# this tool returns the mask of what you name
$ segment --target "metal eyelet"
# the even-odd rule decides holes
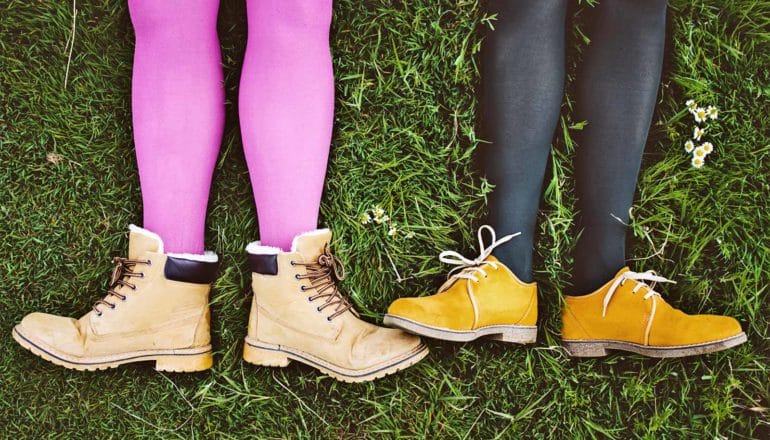
[[[103,314],[103,312],[97,312],[96,315],[97,317],[101,317]]]
[[[145,276],[144,272],[140,272],[139,274],[140,278],[144,278]]]
[[[152,266],[152,260],[148,259],[146,264],[149,266]]]
[[[317,312],[319,312],[320,314],[321,311],[320,307],[316,307]]]
[[[290,265],[295,266],[296,266],[296,262],[294,260],[290,260]]]
[[[333,320],[329,317],[326,318],[328,322],[331,322]]]
[[[300,278],[299,279],[300,275],[299,274],[295,274],[295,279],[299,280]]]
[[[116,307],[116,305],[115,304],[111,304],[110,307],[111,309],[115,309]]]
[[[303,292],[307,291],[308,289],[304,286],[300,286],[300,290]]]
[[[131,289],[134,291],[138,288],[134,285],[135,286],[131,286]]]

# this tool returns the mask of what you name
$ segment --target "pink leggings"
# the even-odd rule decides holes
[[[218,0],[127,0],[136,37],[132,90],[133,125],[144,210],[144,227],[161,235],[168,252],[202,253],[206,210],[213,171],[221,142],[224,120],[224,92],[217,24]],[[315,229],[327,162],[333,119],[334,89],[329,40],[332,0],[247,0],[249,34],[240,87],[239,106],[242,137],[259,218],[260,238],[263,244],[287,249],[296,234]]]

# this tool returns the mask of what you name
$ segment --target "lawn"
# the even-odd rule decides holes
[[[141,222],[141,201],[131,136],[130,89],[133,37],[125,0],[78,1],[73,31],[73,2],[4,0],[0,6],[2,108],[0,112],[0,251],[5,256],[0,266],[0,438],[266,438],[289,437],[324,438],[770,438],[770,232],[770,1],[728,0],[671,0],[664,75],[629,229],[631,266],[637,270],[653,269],[680,282],[663,293],[670,302],[690,312],[731,314],[741,321],[750,341],[737,349],[697,358],[662,360],[615,354],[603,359],[571,360],[559,346],[560,296],[568,291],[575,242],[572,137],[581,123],[571,119],[570,84],[554,143],[540,219],[536,263],[541,305],[538,344],[527,348],[490,342],[453,344],[430,341],[431,355],[415,367],[376,382],[354,385],[340,383],[296,362],[284,369],[256,368],[240,360],[250,298],[243,247],[259,235],[238,129],[237,88],[246,32],[243,0],[222,0],[219,26],[227,88],[227,126],[210,202],[206,244],[223,257],[212,300],[215,367],[206,373],[180,375],[160,373],[143,363],[104,372],[84,373],[56,368],[22,349],[10,338],[11,326],[32,310],[80,317],[106,290],[111,256],[125,253],[127,224]],[[477,0],[336,0],[332,39],[337,83],[336,124],[321,221],[336,232],[335,246],[351,274],[343,285],[367,320],[379,321],[389,302],[400,296],[427,293],[439,286],[446,270],[435,256],[447,248],[474,255],[476,227],[482,222],[489,185],[473,170],[474,151],[485,145],[476,132],[478,53],[489,18]],[[704,168],[694,169],[682,146],[693,130],[693,120],[683,107],[688,98],[721,110],[706,136],[717,147]],[[575,1],[568,67],[570,81],[586,41],[580,27],[582,6]],[[402,231],[390,238],[385,226],[361,225],[358,216],[375,205],[381,206]]]

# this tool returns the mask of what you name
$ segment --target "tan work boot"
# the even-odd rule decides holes
[[[291,252],[284,252],[277,248],[261,246],[256,241],[247,247],[254,294],[244,349],[244,359],[252,364],[275,367],[286,367],[292,359],[311,366],[339,380],[347,382],[363,382],[382,377],[413,365],[429,353],[418,337],[398,330],[379,327],[360,320],[349,302],[338,292],[335,282],[344,278],[344,271],[338,259],[329,252],[329,245],[332,234],[327,228],[302,234],[294,239]]]
[[[182,372],[200,371],[210,368],[213,360],[210,342],[210,317],[208,303],[210,284],[215,276],[218,257],[210,251],[203,255],[165,254],[160,236],[131,224],[128,258],[116,258],[107,296],[95,304],[92,310],[78,320],[70,318],[40,313],[28,314],[13,330],[14,339],[31,352],[57,365],[78,370],[95,370],[113,368],[125,363],[145,361],[154,361],[156,370]]]

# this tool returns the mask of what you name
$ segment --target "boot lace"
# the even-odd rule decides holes
[[[628,280],[632,280],[636,282],[636,286],[632,289],[632,293],[636,294],[642,287],[648,290],[642,299],[646,300],[654,296],[661,297],[660,293],[654,290],[656,283],[671,283],[676,284],[676,282],[668,279],[659,275],[653,270],[640,273],[631,271],[625,272],[615,279],[608,289],[603,301],[603,310],[602,317],[605,317],[608,306],[617,289],[621,286]],[[648,280],[650,284],[643,282]]]
[[[292,261],[291,264],[303,266],[307,269],[304,275],[296,274],[295,279],[306,279],[310,281],[310,286],[301,286],[301,291],[315,290],[317,293],[308,297],[309,302],[324,298],[326,299],[316,310],[320,312],[329,307],[334,307],[334,313],[327,317],[327,321],[331,321],[349,310],[356,316],[359,316],[353,308],[352,310],[353,305],[345,299],[339,291],[335,282],[345,280],[345,272],[344,267],[339,258],[332,254],[329,248],[328,244],[325,244],[323,253],[318,257],[317,261],[310,263],[304,263]]]
[[[457,266],[449,272],[447,278],[462,278],[478,282],[477,273],[481,274],[485,278],[487,274],[484,268],[487,264],[497,270],[498,263],[486,260],[495,248],[509,241],[513,238],[521,234],[521,232],[507,235],[497,241],[496,233],[492,227],[488,225],[483,225],[478,230],[477,234],[480,252],[478,256],[474,259],[469,259],[454,251],[444,251],[440,253],[439,260],[444,263]],[[488,246],[486,244],[483,235],[483,231],[489,231],[492,243]]]
[[[116,304],[106,300],[113,296],[124,302],[127,297],[116,290],[124,286],[136,291],[136,285],[128,281],[127,278],[135,277],[144,278],[144,272],[135,272],[131,270],[138,264],[142,264],[151,265],[151,260],[136,260],[120,257],[114,257],[112,261],[115,266],[113,270],[109,284],[109,290],[104,298],[96,302],[92,308],[97,316],[102,316],[103,312],[98,306],[103,305],[114,309]]]

